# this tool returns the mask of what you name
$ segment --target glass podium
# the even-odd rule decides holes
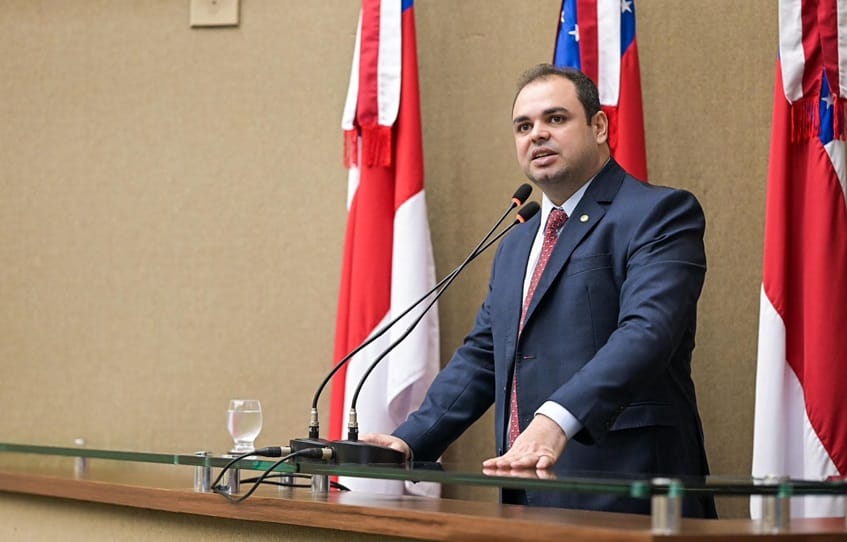
[[[525,472],[504,474],[485,474],[479,465],[468,465],[433,463],[413,463],[404,466],[340,464],[314,459],[296,459],[281,462],[277,459],[251,456],[240,460],[227,469],[227,485],[234,495],[246,490],[246,473],[250,471],[254,481],[264,471],[289,480],[296,476],[309,478],[313,496],[329,491],[329,478],[338,476],[495,487],[609,494],[651,500],[652,532],[671,534],[678,530],[680,523],[681,497],[688,495],[737,496],[761,496],[762,530],[776,534],[789,526],[789,502],[792,497],[820,496],[843,497],[847,494],[847,479],[842,478],[820,481],[790,479],[783,477],[758,478],[723,476],[683,478],[639,478],[603,473],[587,473],[559,479],[550,473]],[[135,464],[181,466],[186,468],[175,473],[198,493],[211,491],[211,480],[224,474],[224,469],[235,458],[225,455],[216,455],[206,452],[164,453],[158,452],[94,449],[81,446],[68,447],[15,443],[0,443],[0,469],[23,465],[38,468],[39,464],[61,461],[73,464],[73,477],[86,479],[90,462],[97,460]],[[244,478],[245,486],[239,487],[239,475]]]

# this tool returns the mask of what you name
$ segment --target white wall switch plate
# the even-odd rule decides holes
[[[223,26],[237,26],[239,23],[239,0],[190,0],[190,27]]]

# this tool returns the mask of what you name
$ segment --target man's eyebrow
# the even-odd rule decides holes
[[[558,113],[567,113],[570,111],[565,107],[561,106],[557,106],[546,109],[542,112],[542,116],[547,116]],[[526,114],[513,118],[513,124],[517,124],[529,120],[529,118]]]

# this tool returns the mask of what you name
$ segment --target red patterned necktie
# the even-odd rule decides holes
[[[550,213],[546,224],[541,253],[532,275],[529,287],[523,304],[519,327],[519,337],[524,327],[526,315],[539,281],[557,241],[559,230],[565,223],[569,216],[562,210],[555,207]],[[511,448],[515,440],[520,433],[519,414],[517,399],[517,363],[516,361],[511,389],[510,404],[509,447]]]

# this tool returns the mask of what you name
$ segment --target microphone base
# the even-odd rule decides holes
[[[328,440],[319,438],[315,439],[311,438],[298,438],[290,440],[290,445],[292,452],[295,452],[311,448],[331,448],[333,443]],[[300,456],[297,461],[306,462],[311,462],[324,463],[324,460],[304,457]]]
[[[404,453],[389,447],[382,446],[360,441],[340,440],[342,441],[334,441],[329,444],[334,451],[335,457],[335,462],[339,464],[345,463],[349,464],[372,465],[393,465],[402,466],[406,465],[406,458]]]

